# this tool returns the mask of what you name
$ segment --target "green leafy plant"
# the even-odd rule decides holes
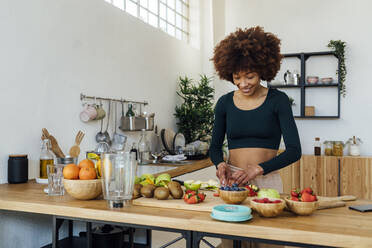
[[[295,101],[292,97],[288,97],[289,99],[290,105],[293,106],[295,105]]]
[[[338,58],[340,62],[340,65],[337,71],[337,75],[338,74],[340,78],[339,82],[340,86],[340,92],[344,98],[346,95],[346,88],[345,83],[347,71],[346,72],[345,57],[345,52],[346,42],[344,42],[340,40],[331,40],[328,44],[327,46],[333,50],[335,54]]]
[[[177,125],[178,131],[184,134],[187,143],[189,143],[197,140],[208,141],[210,140],[213,127],[214,118],[213,105],[212,101],[214,94],[214,89],[210,86],[211,78],[209,78],[205,75],[201,75],[199,83],[195,85],[192,80],[187,77],[179,77],[179,91],[176,93],[183,99],[183,103],[179,106],[176,106],[174,115],[178,120]]]

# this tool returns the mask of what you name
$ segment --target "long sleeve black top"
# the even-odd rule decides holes
[[[222,145],[226,134],[228,143],[228,148],[233,149],[249,147],[276,149],[276,151],[279,147],[281,136],[283,135],[286,148],[284,152],[268,161],[263,162],[259,164],[264,170],[264,175],[276,170],[280,169],[300,159],[301,155],[301,146],[299,137],[288,96],[284,93],[275,89],[269,89],[267,96],[263,104],[256,108],[251,110],[243,110],[236,107],[233,101],[234,91],[226,94],[219,98],[215,108],[215,118],[211,143],[210,148],[210,157],[213,163],[217,166],[223,159]]]

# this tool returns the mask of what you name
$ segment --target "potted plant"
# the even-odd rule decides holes
[[[335,54],[339,60],[339,69],[338,67],[337,74],[339,75],[340,81],[339,79],[340,89],[340,93],[344,98],[346,95],[346,89],[345,82],[347,71],[346,72],[345,58],[345,54],[346,42],[344,42],[340,40],[330,40],[327,46],[332,49]]]
[[[178,131],[182,133],[185,136],[186,144],[198,140],[208,142],[210,141],[213,127],[214,117],[213,105],[212,101],[214,96],[214,89],[210,86],[211,78],[209,78],[205,75],[201,75],[198,84],[194,84],[192,79],[186,77],[179,77],[179,90],[176,94],[182,98],[183,102],[180,106],[176,106],[174,115],[177,119],[177,123]]]

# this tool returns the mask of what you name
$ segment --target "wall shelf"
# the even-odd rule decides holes
[[[312,56],[336,56],[338,63],[338,70],[340,70],[340,60],[333,51],[325,51],[323,52],[296,53],[283,54],[284,58],[288,58],[293,57],[297,58],[301,60],[301,68],[300,81],[298,85],[273,85],[267,84],[271,88],[286,88],[299,89],[301,93],[300,116],[293,116],[297,119],[340,119],[340,90],[341,88],[339,83],[332,83],[324,84],[320,83],[316,84],[307,84],[305,80],[306,78],[306,60]],[[331,116],[306,116],[305,113],[306,100],[305,102],[306,90],[308,88],[322,88],[325,87],[332,87],[336,89],[338,94],[337,98],[337,105],[338,103],[337,111],[337,115]],[[339,74],[337,82],[341,81],[340,80],[340,76]]]

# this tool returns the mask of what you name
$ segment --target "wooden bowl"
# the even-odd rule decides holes
[[[269,198],[269,200],[279,200],[282,202],[278,203],[259,203],[252,200],[256,199],[260,199],[262,198],[255,197],[251,199],[250,204],[251,208],[255,211],[261,216],[266,217],[275,217],[281,214],[283,211],[286,205],[285,201],[282,199]]]
[[[73,198],[81,200],[87,200],[94,199],[100,195],[102,194],[102,184],[101,179],[87,180],[73,180],[63,179],[64,188],[68,194],[72,196]]]
[[[247,190],[241,191],[231,191],[219,190],[219,194],[221,199],[228,204],[241,204],[246,199],[248,195],[248,191]]]
[[[294,213],[298,215],[311,215],[318,207],[318,201],[310,202],[304,202],[294,201],[287,198],[285,198],[286,203],[289,210]]]

